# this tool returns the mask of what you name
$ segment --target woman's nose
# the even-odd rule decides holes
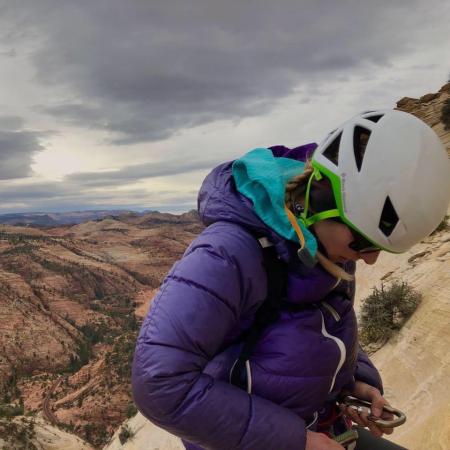
[[[375,252],[359,253],[361,259],[364,260],[365,263],[371,265],[375,263],[380,253],[380,251],[373,251]]]

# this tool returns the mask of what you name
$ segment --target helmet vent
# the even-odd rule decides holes
[[[380,230],[386,235],[384,236],[390,236],[399,220],[399,218],[395,210],[389,197],[389,195],[386,199],[382,212],[380,219],[379,226]]]
[[[356,126],[354,130],[353,143],[355,159],[358,170],[360,172],[361,168],[366,148],[370,135],[370,131],[360,126]]]
[[[383,114],[379,115],[377,115],[369,117],[366,117],[366,119],[376,123],[385,115]]]
[[[330,160],[332,162],[337,166],[338,166],[339,150],[340,145],[340,141],[342,133],[338,133],[340,134],[333,140],[331,144],[328,145],[327,149],[323,152],[323,156]]]

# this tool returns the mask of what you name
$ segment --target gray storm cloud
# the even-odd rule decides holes
[[[370,102],[379,97],[390,82],[397,87],[404,74],[397,72],[399,59],[422,53],[442,43],[435,36],[443,36],[450,10],[449,1],[381,0],[377,2],[308,0],[255,1],[180,0],[151,1],[25,0],[8,2],[0,0],[0,52],[6,81],[0,93],[10,92],[10,96],[0,97],[0,157],[0,210],[46,210],[68,210],[101,205],[105,207],[169,205],[180,207],[195,204],[195,194],[122,190],[127,183],[207,169],[223,161],[209,148],[186,147],[172,152],[164,161],[132,163],[115,171],[72,173],[59,182],[41,183],[30,180],[33,155],[44,150],[41,127],[55,128],[62,138],[57,145],[65,145],[64,136],[79,137],[89,130],[81,140],[67,139],[66,152],[76,154],[78,144],[107,135],[108,142],[86,144],[92,151],[111,152],[110,167],[116,167],[115,154],[125,154],[128,145],[168,139],[187,129],[219,120],[233,121],[263,115],[267,117],[280,101],[296,93],[303,103],[314,103],[318,98],[331,109],[340,110],[332,95],[342,86],[351,94],[354,77],[367,81],[368,88],[355,94]],[[156,154],[158,143],[149,150],[133,148],[130,154],[146,162]],[[9,105],[5,97],[19,107],[9,116],[5,115]],[[392,80],[387,79],[385,68],[392,67]],[[220,139],[227,144],[226,131]],[[14,84],[16,76],[22,83]]]
[[[158,177],[179,175],[201,170],[205,170],[217,165],[223,161],[209,159],[199,160],[167,160],[156,162],[128,166],[116,171],[97,173],[99,172],[93,172],[75,173],[65,176],[67,182],[79,184],[80,186],[101,187],[114,187],[119,184],[122,185],[128,182],[135,182],[139,180]]]
[[[235,0],[224,2],[204,0],[152,2],[111,0],[107,2],[41,0],[37,2],[13,3],[6,8],[4,17],[13,17],[20,23],[22,34],[15,38],[24,40],[39,37],[31,52],[37,78],[42,83],[63,86],[70,90],[72,97],[37,107],[42,111],[78,126],[108,130],[113,144],[127,144],[165,139],[180,130],[221,119],[234,119],[265,114],[281,99],[300,87],[307,91],[309,83],[325,82],[335,76],[342,76],[369,65],[381,67],[413,45],[414,25],[429,13],[430,6],[416,0],[406,2],[382,0],[378,2],[343,1],[339,2],[282,0],[278,2],[260,1],[243,2]]]
[[[38,152],[44,150],[43,146],[39,142],[39,137],[43,134],[36,132],[21,129],[24,123],[23,118],[12,116],[0,116],[0,156],[1,160],[0,169],[0,180],[4,180],[11,179],[28,177],[32,175],[31,165],[33,161],[32,156]]]

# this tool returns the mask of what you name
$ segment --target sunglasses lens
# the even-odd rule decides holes
[[[349,244],[350,248],[355,251],[361,253],[365,253],[376,252],[380,250],[379,248],[375,246],[363,236],[351,229],[354,240]]]
[[[350,248],[351,248],[355,251],[359,252],[360,253],[371,253],[380,251],[380,249],[376,247],[373,246],[373,245],[369,247],[365,247],[360,249],[356,248],[354,248],[354,246],[350,244]]]

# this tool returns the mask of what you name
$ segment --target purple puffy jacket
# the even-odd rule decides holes
[[[263,223],[255,213],[249,200],[237,192],[231,173],[231,163],[225,163],[213,170],[204,181],[198,199],[199,213],[207,227],[190,245],[181,259],[175,263],[163,283],[142,326],[136,347],[132,373],[132,386],[135,403],[144,416],[157,425],[182,438],[187,449],[248,450],[301,450],[305,448],[306,428],[314,418],[320,417],[343,388],[351,388],[356,378],[382,389],[380,376],[366,355],[358,349],[356,320],[353,308],[354,284],[337,280],[318,265],[313,270],[305,271],[296,254],[298,245],[281,237]],[[316,307],[295,311],[283,311],[279,319],[265,330],[254,351],[248,367],[252,387],[250,394],[230,384],[229,373],[242,345],[239,338],[252,322],[255,312],[266,297],[267,283],[261,247],[254,235],[267,236],[288,266],[287,301],[297,304],[311,303]],[[272,148],[274,155],[304,160],[306,153],[316,147],[312,144],[291,150],[281,147]],[[344,269],[354,273],[354,263],[348,262]]]

